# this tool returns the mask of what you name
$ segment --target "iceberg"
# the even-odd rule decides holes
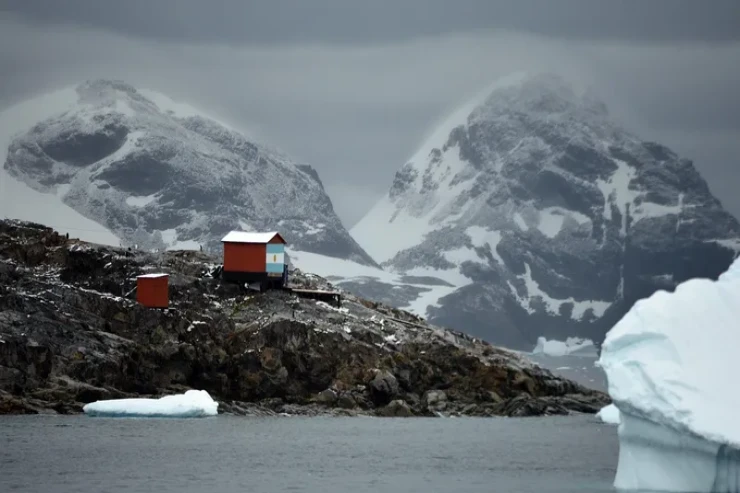
[[[573,337],[566,338],[566,341],[548,340],[542,336],[538,338],[537,343],[532,354],[544,354],[553,357],[559,357],[571,355],[587,355],[596,356],[596,349],[592,340]]]
[[[614,487],[623,491],[718,492],[731,493],[740,492],[740,398],[735,370],[740,343],[740,259],[736,259],[729,269],[715,281],[708,279],[691,279],[679,285],[674,292],[660,291],[640,301],[607,333],[598,364],[605,370],[608,382],[608,392],[619,411],[621,422],[618,428],[620,448]]]
[[[184,394],[170,395],[156,399],[142,398],[117,399],[97,401],[86,404],[83,408],[84,413],[90,416],[107,417],[162,417],[185,418],[213,416],[217,415],[218,403],[211,398],[207,391],[201,390],[188,390]]]
[[[619,425],[621,420],[619,410],[613,403],[601,409],[596,415],[601,421],[607,424],[615,425]]]

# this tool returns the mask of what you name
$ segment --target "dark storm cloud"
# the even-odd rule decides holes
[[[359,2],[310,1],[300,2],[258,1],[210,2],[146,0],[76,2],[67,0],[0,2],[0,109],[20,99],[92,78],[114,78],[169,94],[282,149],[317,168],[340,216],[349,227],[387,190],[396,170],[410,157],[433,126],[472,94],[497,78],[518,70],[556,72],[580,84],[592,85],[616,118],[640,137],[665,144],[694,161],[716,194],[733,213],[740,216],[740,166],[740,39],[740,29],[728,29],[736,23],[736,2],[641,2],[545,0],[529,11],[513,0],[490,8],[489,2],[475,2],[476,10],[465,10],[474,3],[432,0],[415,3],[426,7],[413,10],[410,2],[365,2],[376,7],[358,10]]]
[[[113,1],[102,0],[3,0],[0,9],[21,14],[30,19],[51,23],[69,23],[113,30],[122,34],[160,39],[257,44],[326,42],[331,43],[361,43],[396,42],[419,36],[431,36],[479,30],[506,29],[571,40],[616,40],[642,42],[659,42],[694,41],[723,42],[740,40],[740,3],[736,0],[712,0],[708,2],[693,0],[633,0],[611,1],[587,0],[378,0],[140,0]]]

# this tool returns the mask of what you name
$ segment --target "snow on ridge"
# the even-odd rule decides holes
[[[635,200],[641,193],[628,187],[637,174],[636,170],[623,161],[615,159],[614,161],[617,165],[617,168],[608,181],[601,180],[597,180],[597,186],[601,191],[604,196],[605,205],[603,214],[605,219],[611,220],[611,203],[613,202],[619,210],[622,217],[622,225],[621,230],[623,234],[626,234],[627,221],[626,210],[627,204],[633,204]]]
[[[426,318],[429,307],[439,307],[441,299],[457,290],[457,286],[450,287],[448,286],[425,286],[426,291],[422,292],[419,296],[405,307],[403,308],[414,314]]]
[[[648,202],[642,202],[629,211],[632,219],[636,222],[644,218],[651,217],[659,217],[672,214],[679,215],[684,209],[684,194],[680,192],[677,205],[673,206],[669,206]]]
[[[177,118],[185,119],[195,117],[205,118],[214,122],[229,130],[244,135],[244,132],[238,130],[201,110],[198,109],[187,103],[176,101],[164,94],[150,89],[142,88],[137,90],[138,93],[155,104],[159,108],[162,113],[170,113]]]
[[[432,126],[432,130],[424,140],[422,144],[411,158],[406,161],[418,166],[422,164],[426,164],[432,149],[441,147],[447,141],[452,130],[458,126],[467,124],[469,117],[475,109],[483,103],[496,89],[506,87],[520,82],[526,78],[527,74],[523,72],[518,72],[498,79],[491,84],[480,90],[466,102],[448,114],[444,119],[439,121]],[[419,167],[419,171],[423,171],[423,167]]]
[[[292,265],[306,272],[315,274],[329,279],[340,278],[331,281],[340,286],[344,282],[371,279],[396,287],[409,287],[418,288],[423,290],[417,297],[401,308],[420,316],[425,317],[429,306],[438,306],[440,299],[472,281],[460,273],[458,267],[444,271],[435,269],[422,268],[412,269],[404,273],[398,273],[359,264],[351,261],[309,252],[294,250],[289,247],[286,249]],[[432,277],[440,279],[453,285],[433,285],[407,282],[403,280],[404,276]]]
[[[581,213],[559,207],[547,207],[539,211],[539,222],[537,228],[546,236],[550,238],[556,237],[562,229],[565,223],[568,218],[572,219],[580,225],[588,224],[592,222],[589,217]]]
[[[75,85],[58,90],[47,93],[19,103],[4,110],[0,113],[0,162],[4,163],[7,157],[8,148],[13,138],[30,129],[39,122],[64,113],[75,108],[79,100]]]
[[[62,199],[64,198],[71,188],[71,184],[61,184],[56,187],[56,196]]]
[[[433,165],[429,175],[437,185],[435,190],[421,193],[421,181],[416,181],[416,191],[412,189],[396,203],[387,194],[371,208],[369,212],[350,230],[350,234],[368,253],[377,262],[382,263],[390,259],[399,252],[422,243],[427,234],[444,225],[440,220],[447,219],[454,199],[469,190],[472,185],[473,174],[467,180],[460,180],[453,184],[453,180],[469,165],[459,158],[459,146],[454,146],[445,151],[440,165]],[[465,212],[457,210],[458,214]]]
[[[519,227],[519,229],[523,231],[527,231],[529,228],[523,217],[520,212],[515,212],[513,216],[513,220],[515,224]]]
[[[386,194],[350,231],[351,235],[378,264],[389,260],[399,252],[419,244],[420,240],[428,231],[428,224],[415,217],[410,216],[404,209],[398,209]],[[393,222],[389,221],[393,217]]]
[[[571,316],[572,320],[581,320],[588,310],[592,310],[594,315],[598,318],[604,315],[607,309],[612,305],[613,301],[591,300],[578,301],[571,297],[566,299],[558,299],[554,298],[540,288],[539,283],[532,278],[530,265],[525,262],[525,273],[517,277],[524,282],[527,295],[523,297],[519,295],[513,285],[509,281],[509,287],[513,295],[518,301],[521,306],[530,314],[535,312],[535,308],[532,305],[532,299],[536,297],[540,297],[544,303],[547,311],[553,315],[558,315],[562,305],[567,304],[573,304]]]
[[[128,196],[125,201],[129,206],[136,207],[144,207],[156,199],[156,194],[145,196]]]
[[[686,207],[695,207],[684,204],[684,194],[680,192],[677,204],[672,206],[643,201],[636,203],[639,198],[643,195],[642,191],[631,189],[629,185],[637,175],[637,170],[622,160],[614,159],[618,167],[609,180],[597,180],[597,186],[601,191],[605,198],[604,216],[606,220],[611,220],[611,206],[612,202],[618,208],[623,219],[622,226],[622,233],[626,234],[627,214],[626,206],[630,206],[630,218],[635,223],[645,218],[660,217],[673,214],[678,216]]]
[[[310,252],[301,251],[286,247],[286,252],[290,259],[291,264],[305,272],[312,273],[324,277],[338,276],[346,279],[367,277],[391,284],[399,282],[397,275],[375,267],[362,265],[351,261]]]
[[[415,181],[402,203],[394,203],[389,192],[382,196],[376,203],[350,230],[350,234],[368,253],[377,262],[382,263],[390,259],[399,252],[423,242],[424,236],[435,228],[436,216],[441,215],[449,207],[453,200],[471,187],[475,173],[451,186],[452,180],[469,167],[468,163],[459,158],[460,147],[454,146],[445,151],[439,164],[429,164],[430,156],[433,149],[442,150],[453,129],[461,125],[466,125],[470,116],[496,89],[510,86],[519,83],[527,77],[526,73],[518,72],[497,80],[477,93],[464,104],[455,109],[443,120],[437,123],[418,149],[406,162],[411,164],[417,172]],[[437,189],[421,196],[422,180],[424,175],[428,170],[437,185]],[[383,231],[382,240],[378,234],[379,229]],[[458,217],[465,211],[457,211]]]
[[[69,190],[69,185],[60,185],[54,193],[41,193],[14,178],[0,165],[0,217],[37,222],[53,228],[61,233],[69,233],[71,237],[97,243],[115,246],[120,246],[120,239],[110,231],[97,222],[84,216],[64,203],[62,199]],[[37,123],[72,110],[78,105],[79,96],[74,85],[59,90],[47,93],[14,105],[0,112],[0,164],[6,163],[8,149],[14,138],[29,130]]]
[[[70,237],[94,243],[112,246],[120,246],[121,240],[113,233],[97,222],[84,216],[64,203],[62,199],[63,195],[38,192],[12,177],[2,167],[0,169],[0,217],[35,222],[52,228],[62,234],[68,233]]]
[[[120,246],[119,234],[126,242],[133,241],[146,248],[162,248],[151,228],[176,228],[182,239],[165,243],[172,248],[196,248],[195,240],[212,248],[211,226],[204,217],[217,215],[219,220],[234,220],[231,210],[197,202],[209,192],[222,186],[236,188],[230,175],[258,165],[262,159],[270,163],[258,173],[243,173],[250,186],[224,196],[223,201],[239,202],[234,195],[247,194],[252,203],[249,215],[259,228],[276,215],[293,218],[287,227],[294,236],[306,236],[299,242],[316,243],[316,236],[328,235],[334,241],[347,244],[353,254],[366,258],[365,252],[347,237],[347,233],[335,213],[325,214],[326,194],[315,177],[293,161],[274,155],[271,148],[198,109],[153,90],[139,89],[120,81],[92,80],[26,101],[0,114],[0,163],[8,162],[9,171],[0,170],[0,215],[45,223],[63,232],[75,233],[72,228],[100,234],[79,234],[82,239]],[[91,145],[94,139],[68,142],[63,137],[69,133],[97,136],[109,122],[115,130],[104,146],[89,155],[98,161],[76,166],[50,156],[51,176],[56,182],[47,186],[39,182],[39,175],[27,166],[34,155],[25,152],[14,154],[7,162],[5,153],[26,141],[59,143],[63,152],[77,152],[75,147]],[[158,169],[152,170],[151,180],[140,181],[127,174],[126,164],[131,163],[132,170],[152,159],[159,160],[185,183],[194,183],[178,197],[175,182]],[[61,200],[52,203],[48,197],[32,201],[44,205],[44,210],[31,214],[21,206],[25,200],[42,195],[30,192],[29,188],[63,197],[70,207],[63,206]],[[46,210],[66,210],[69,217],[56,221],[51,220]],[[181,209],[175,224],[165,217],[172,206]],[[178,198],[160,203],[162,196]],[[129,228],[134,223],[142,224],[142,228]],[[18,181],[29,184],[19,188]],[[227,175],[229,183],[222,185]]]
[[[563,302],[563,300],[554,299],[540,288],[538,283],[533,278],[531,274],[531,269],[528,263],[524,262],[525,270],[525,274],[519,278],[524,280],[528,299],[526,301],[531,314],[534,310],[531,306],[531,299],[535,297],[541,297],[550,313],[557,314]]]
[[[740,255],[740,238],[730,238],[728,239],[723,239],[705,240],[708,242],[713,242],[722,246],[729,249],[733,250]]]
[[[540,221],[537,228],[546,236],[550,238],[557,236],[561,229],[565,220],[565,217],[563,213],[552,208],[549,208],[540,212]]]
[[[593,310],[593,314],[598,318],[604,315],[607,309],[612,305],[612,301],[600,301],[596,300],[576,301],[571,297],[563,302],[567,302],[573,303],[572,319],[581,320],[585,314],[589,309]]]
[[[506,264],[496,248],[502,239],[502,233],[497,230],[489,230],[479,226],[471,226],[466,229],[466,233],[470,238],[474,247],[483,248],[487,245],[490,249],[493,257],[502,267]]]
[[[174,229],[163,230],[159,230],[159,232],[165,245],[165,250],[200,250],[202,245],[197,240],[179,240],[177,230],[173,228]]]

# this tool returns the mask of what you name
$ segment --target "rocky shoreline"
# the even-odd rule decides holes
[[[42,225],[13,221],[0,221],[0,414],[79,413],[85,403],[110,398],[157,396],[183,392],[191,388],[207,390],[219,404],[219,413],[243,415],[502,416],[531,416],[596,412],[611,401],[607,395],[553,375],[521,356],[458,332],[435,327],[409,313],[346,294],[341,308],[279,291],[245,293],[211,275],[220,261],[195,250],[152,253],[96,245],[70,239]],[[135,275],[163,270],[170,274],[170,308],[166,310],[147,309],[134,301]],[[290,282],[300,287],[331,288],[327,280],[292,269]]]

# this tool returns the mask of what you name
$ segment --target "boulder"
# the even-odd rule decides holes
[[[425,393],[422,398],[422,406],[427,409],[431,411],[439,411],[444,410],[447,404],[447,395],[444,391],[440,390],[430,390]]]
[[[378,410],[377,415],[385,417],[412,417],[415,415],[409,406],[405,401],[400,399],[396,399],[391,401],[388,405]]]
[[[355,398],[352,393],[348,392],[343,392],[339,397],[336,402],[336,406],[343,409],[355,409],[357,406],[357,402]]]
[[[393,374],[385,370],[375,372],[374,378],[368,382],[368,386],[372,402],[377,406],[382,406],[391,402],[399,393],[399,385],[397,380]]]
[[[337,393],[332,389],[326,389],[319,393],[318,393],[315,400],[320,403],[328,406],[332,406],[336,403],[337,399]]]

